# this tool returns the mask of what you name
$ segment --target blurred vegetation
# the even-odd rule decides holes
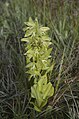
[[[0,0],[0,119],[42,119],[40,118],[47,119],[78,119],[79,117],[79,1],[77,0]],[[50,32],[49,34],[52,40],[53,45],[52,56],[54,58],[55,62],[55,66],[52,72],[51,81],[55,89],[55,93],[53,97],[49,100],[48,105],[51,105],[52,107],[39,113],[38,114],[30,104],[30,82],[29,82],[26,74],[25,73],[25,66],[26,64],[24,55],[23,57],[24,50],[23,43],[21,43],[21,39],[24,35],[24,31],[23,30],[24,26],[24,22],[26,22],[30,16],[34,19],[37,17],[40,23],[44,26],[46,26],[50,27]]]

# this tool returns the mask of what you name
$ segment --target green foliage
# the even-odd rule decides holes
[[[77,0],[0,0],[0,119],[54,119],[79,119],[79,1]],[[38,113],[32,107],[30,103],[30,102],[35,100],[34,105],[36,101],[35,97],[32,101],[30,98],[30,91],[29,87],[31,86],[33,87],[36,83],[33,85],[34,76],[30,77],[30,73],[29,75],[25,74],[25,70],[26,71],[31,68],[27,66],[27,70],[25,68],[25,64],[28,64],[24,57],[28,58],[23,56],[24,49],[23,45],[27,46],[28,43],[23,44],[20,40],[24,35],[24,31],[22,30],[24,26],[24,22],[28,20],[30,15],[33,19],[37,17],[39,21],[39,23],[44,24],[42,25],[47,26],[51,29],[45,33],[49,32],[53,44],[49,46],[53,46],[53,49],[51,55],[53,57],[53,61],[51,68],[51,70],[54,65],[53,73],[52,71],[51,79],[50,77],[51,71],[48,71],[47,75],[47,79],[50,79],[52,83],[54,87],[55,92],[53,96],[49,99],[47,105],[43,107],[42,111]],[[40,72],[42,76],[41,77],[45,75],[46,71],[44,70]],[[40,81],[40,77],[36,76],[38,81]],[[49,104],[50,106],[51,104],[51,109],[47,108]],[[55,62],[55,67],[54,64],[54,60]],[[48,85],[49,81],[47,81]]]
[[[27,44],[25,48],[26,52],[24,55],[26,55],[26,60],[27,66],[25,67],[30,69],[26,72],[29,74],[30,74],[30,80],[33,76],[37,81],[37,76],[39,76],[39,78],[44,70],[46,74],[47,73],[51,71],[54,65],[54,63],[51,63],[51,54],[50,56],[52,49],[53,48],[48,47],[52,44],[51,41],[50,37],[48,37],[47,31],[50,29],[47,27],[43,27],[40,25],[38,23],[37,18],[34,23],[33,21],[30,17],[29,22],[25,23],[26,24],[26,28],[24,28],[25,34],[24,38],[21,40],[27,43],[25,44]]]
[[[26,56],[26,61],[27,65],[26,66],[28,75],[29,73],[30,75],[30,81],[33,77],[34,79],[34,84],[32,88],[31,86],[31,97],[36,99],[35,100],[34,107],[36,111],[41,111],[42,108],[47,104],[48,98],[52,96],[54,93],[54,88],[53,88],[51,83],[49,82],[48,84],[47,81],[48,81],[47,76],[48,73],[53,70],[54,65],[55,64],[51,62],[51,54],[52,48],[49,46],[52,44],[51,40],[48,36],[47,31],[50,29],[47,27],[42,27],[42,26],[38,24],[38,20],[36,18],[35,23],[30,17],[28,22],[25,22],[26,26],[24,29],[25,33],[25,34],[24,38],[20,41],[22,41],[26,43],[25,49],[26,51],[24,55]]]
[[[48,98],[52,96],[54,93],[54,88],[53,88],[51,83],[49,83],[51,82],[47,83],[47,77],[46,76],[42,76],[40,80],[35,84],[31,87],[31,97],[34,98],[35,98],[35,103],[33,103],[35,110],[40,112],[43,107],[47,104]]]

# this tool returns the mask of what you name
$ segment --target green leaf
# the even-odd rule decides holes
[[[27,30],[24,37],[28,37],[32,35],[33,33],[33,31],[31,30]]]
[[[42,36],[42,40],[45,41],[49,42],[51,39],[51,38],[45,35],[46,36]]]
[[[32,27],[34,27],[35,24],[31,17],[30,17],[28,22],[24,22],[27,26]]]
[[[45,32],[49,30],[49,27],[42,27],[39,29],[43,32]]]
[[[33,102],[30,102],[30,105],[31,103],[34,107],[34,108],[37,112],[41,112],[41,110],[38,106],[37,108],[37,104]]]
[[[36,106],[38,105],[34,105],[34,109],[38,112],[41,112],[41,109]]]
[[[29,42],[28,39],[29,38],[22,38],[21,41],[25,42]]]
[[[44,94],[43,99],[49,98],[49,97],[53,96],[54,92],[54,89],[51,83],[50,82],[46,85]]]
[[[47,99],[45,100],[41,103],[41,108],[43,108],[47,103]]]
[[[31,96],[32,98],[36,98],[37,100],[37,85],[36,84],[32,86],[31,89]]]
[[[53,69],[55,65],[54,61],[52,64],[46,72],[47,73],[51,71],[53,71]]]
[[[29,62],[31,63],[27,64],[26,68],[28,68],[35,67],[35,63],[33,63]]]

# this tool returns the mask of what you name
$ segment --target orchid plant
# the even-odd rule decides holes
[[[34,105],[34,109],[39,112],[41,111],[43,107],[47,104],[48,100],[52,95],[53,97],[54,91],[54,87],[53,87],[51,82],[50,81],[50,77],[48,77],[48,74],[51,74],[52,71],[54,66],[54,62],[52,60],[51,54],[52,48],[50,47],[52,44],[51,39],[48,35],[49,27],[43,27],[43,26],[39,24],[37,19],[36,18],[34,22],[30,17],[28,22],[25,22],[26,27],[24,29],[25,33],[24,38],[21,39],[21,41],[25,42],[25,52],[24,54],[26,58],[26,73],[29,74],[29,78],[27,79],[32,80],[33,80],[34,83],[33,84],[31,87],[31,98],[32,98],[36,99],[31,103]]]

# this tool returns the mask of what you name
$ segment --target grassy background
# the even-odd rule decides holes
[[[40,118],[47,119],[78,119],[79,117],[79,1],[77,0],[4,0],[0,1],[0,119],[42,119]],[[29,84],[28,79],[25,73],[25,59],[23,55],[24,51],[23,45],[21,42],[21,38],[22,38],[24,34],[23,29],[25,20],[26,22],[30,16],[34,19],[37,17],[40,23],[45,26],[49,26],[50,28],[50,33],[49,33],[52,39],[53,45],[53,47],[52,56],[55,62],[55,66],[52,72],[51,81],[53,85],[55,88],[55,92],[54,96],[50,99],[48,103],[52,106],[52,108],[48,110],[44,110],[40,113],[35,112],[33,108],[30,104],[30,88]]]

